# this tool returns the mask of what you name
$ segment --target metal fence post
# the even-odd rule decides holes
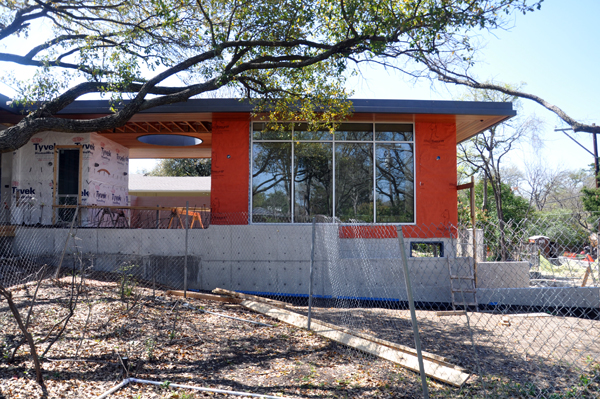
[[[401,254],[402,261],[409,304],[415,343],[415,348],[417,352],[418,361],[421,378],[424,399],[429,399],[428,389],[421,348],[418,328],[415,308],[407,261],[403,234],[402,230],[402,226],[397,226],[397,233]]]
[[[161,212],[157,209],[156,214],[156,229],[159,229],[160,217],[159,212]],[[159,205],[157,205],[157,207],[158,209]]]
[[[184,268],[184,298],[187,298],[187,278],[188,248],[188,237],[189,223],[188,219],[189,209],[189,201],[186,201],[185,231],[185,245]]]
[[[472,231],[473,237],[472,236],[473,253],[473,275],[476,288],[477,286],[477,268],[478,262],[477,255],[477,235],[476,224],[475,201],[475,183],[474,176],[471,176],[470,202],[470,206],[472,227]]]
[[[76,210],[75,210],[68,234],[66,238],[64,246],[60,260],[58,266],[54,275],[54,278],[57,279],[59,275],[60,271],[64,258],[68,244],[70,236],[71,236],[75,222],[77,218],[78,211],[79,211],[80,204],[77,204]]]
[[[151,255],[149,258],[149,260],[151,265],[152,281],[152,298],[155,299],[156,283],[156,277],[155,262]]]
[[[309,293],[308,310],[308,314],[307,329],[310,330],[311,324],[312,301],[313,293],[313,277],[314,263],[315,241],[316,218],[313,216],[312,224],[312,233],[311,256],[310,268],[309,287]]]

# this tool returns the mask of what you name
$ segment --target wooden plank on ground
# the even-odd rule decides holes
[[[446,316],[461,316],[466,315],[466,312],[464,310],[460,310],[458,311],[440,311],[436,312],[436,316],[441,316],[439,317]]]
[[[520,314],[509,314],[505,316],[516,317],[529,318],[548,317],[552,317],[552,315],[547,313],[524,313]]]
[[[393,362],[413,371],[419,373],[419,366],[417,356],[385,346],[379,344],[323,325],[318,322],[311,321],[311,330],[321,336],[379,357]],[[460,388],[466,382],[470,375],[461,370],[427,359],[423,359],[426,376]],[[305,328],[307,324],[307,317],[290,311],[285,309],[277,308],[264,303],[245,300],[241,304],[245,307],[273,318],[300,328]]]
[[[14,225],[4,225],[0,226],[0,237],[15,237],[16,226]]]
[[[212,292],[219,295],[225,295],[230,296],[236,298],[265,303],[271,304],[273,306],[283,308],[287,307],[289,304],[287,303],[262,297],[249,294],[245,294],[241,293],[220,288],[215,288]]]
[[[209,300],[223,302],[240,304],[243,300],[238,298],[233,298],[229,296],[225,296],[209,294],[193,292],[187,291],[187,297],[189,298]],[[173,290],[166,291],[166,295],[180,296],[183,297],[185,291]]]
[[[394,349],[417,356],[417,350],[410,347],[378,338],[368,334],[363,333],[325,322],[318,320],[316,322],[321,325],[343,332],[347,334],[356,336]],[[436,362],[446,363],[450,367],[457,367],[457,366],[450,364],[447,358],[427,352],[422,351],[422,356]],[[313,318],[311,321],[311,328],[314,321]]]

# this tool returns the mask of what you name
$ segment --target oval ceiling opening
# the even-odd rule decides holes
[[[194,146],[202,143],[201,139],[195,137],[180,135],[173,135],[157,134],[155,135],[146,135],[138,137],[137,140],[143,143],[152,145],[167,146]]]

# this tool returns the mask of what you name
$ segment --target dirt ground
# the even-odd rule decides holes
[[[516,384],[534,386],[541,392],[567,392],[581,381],[581,376],[589,371],[595,376],[594,383],[599,384],[600,344],[600,321],[576,317],[553,316],[547,313],[514,313],[470,312],[466,315],[438,316],[435,311],[416,311],[422,349],[444,357],[450,362],[478,374],[496,380],[504,380]],[[337,325],[346,325],[354,330],[413,347],[415,347],[409,310],[372,308],[338,309],[316,308],[313,314],[315,318]],[[306,314],[305,309],[297,309],[302,313]]]
[[[128,377],[159,381],[161,386],[132,384],[117,391],[109,398],[193,398],[238,396],[204,393],[172,388],[173,383],[277,396],[312,398],[422,398],[419,376],[392,363],[348,349],[309,332],[280,323],[237,305],[190,299],[187,307],[180,298],[161,296],[132,282],[106,282],[87,279],[78,298],[77,307],[64,332],[48,352],[42,363],[49,398],[90,398],[98,396]],[[495,397],[545,397],[551,393],[597,398],[600,391],[600,371],[597,366],[598,356],[599,322],[572,317],[511,317],[509,325],[502,325],[503,316],[484,313],[469,314],[470,330],[465,316],[437,317],[434,312],[419,311],[419,324],[424,350],[446,357],[474,374],[464,387],[456,388],[429,380],[430,397],[483,397],[492,391]],[[35,374],[27,345],[22,345],[11,362],[12,349],[22,337],[5,301],[0,303],[0,335],[2,351],[0,366],[0,398],[39,398],[45,395],[35,382]],[[391,341],[413,346],[412,328],[407,311],[383,309],[343,309],[317,308],[313,317],[366,332]],[[48,280],[42,283],[31,318],[31,330],[41,355],[60,329],[60,321],[67,315],[72,290],[67,278],[58,283]],[[13,291],[14,299],[25,319],[35,286]],[[219,315],[237,317],[246,321],[224,318]],[[248,321],[264,323],[270,326],[254,324]],[[296,308],[302,314],[307,308]]]

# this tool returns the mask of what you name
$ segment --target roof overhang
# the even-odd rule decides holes
[[[185,102],[161,106],[140,112],[128,121],[124,126],[110,130],[100,131],[98,133],[128,148],[130,158],[211,158],[212,134],[212,113],[250,113],[253,107],[249,102],[236,99],[192,99]],[[456,123],[457,143],[462,142],[491,127],[516,115],[511,103],[456,101],[411,100],[375,100],[353,99],[353,120],[392,121],[418,122],[422,120],[433,121],[452,121]],[[105,100],[84,100],[74,102],[58,113],[58,117],[85,119],[95,118],[110,114],[110,103]],[[166,147],[147,144],[138,141],[138,137],[149,134],[179,134],[200,138],[203,143],[192,147]],[[12,106],[8,98],[0,94],[0,123],[10,125],[18,122],[23,116],[25,110],[21,107]]]

